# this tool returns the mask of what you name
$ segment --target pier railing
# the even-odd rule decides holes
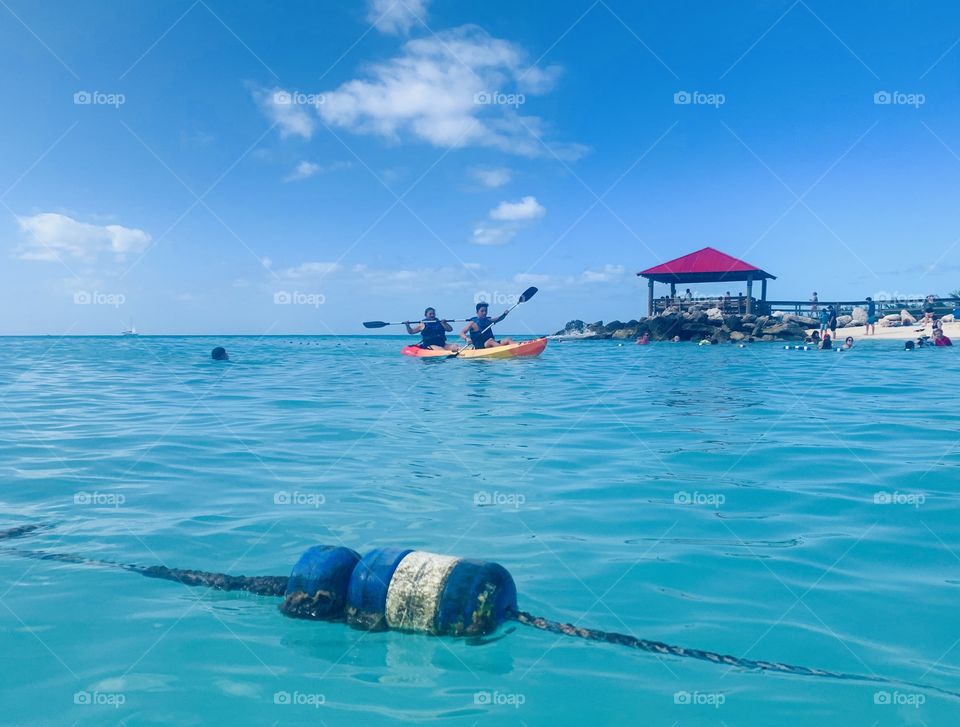
[[[681,312],[685,312],[695,307],[704,310],[712,308],[719,308],[725,315],[742,315],[746,313],[747,307],[747,298],[743,296],[699,297],[671,296],[662,296],[653,300],[653,314],[657,315],[664,312],[668,308],[675,308]],[[756,314],[765,315],[770,313],[769,302],[752,297],[751,302],[751,310]]]
[[[842,301],[823,299],[815,303],[809,300],[800,301],[794,300],[766,301],[772,313],[777,311],[799,315],[816,317],[831,304],[837,310],[839,315],[850,314],[855,307],[867,308],[868,302],[864,300]],[[912,299],[878,299],[874,301],[878,317],[906,310],[915,317],[922,317],[922,310],[926,302],[926,298]],[[933,299],[934,314],[940,316],[950,313],[960,305],[960,298],[952,297],[939,297]]]
[[[850,300],[840,301],[824,299],[814,303],[809,300],[765,300],[755,298],[751,300],[751,310],[757,315],[768,315],[775,312],[788,313],[815,318],[831,304],[838,311],[838,315],[849,315],[856,306],[866,308],[869,303],[865,300]],[[746,313],[747,298],[743,296],[699,297],[671,296],[662,296],[654,300],[654,315],[662,313],[668,308],[674,308],[683,313],[695,307],[700,309],[719,308],[726,315],[742,315]],[[874,301],[878,317],[906,310],[915,317],[922,317],[922,310],[926,302],[926,298],[878,299]],[[950,313],[960,306],[960,297],[936,297],[933,302],[935,316],[940,316]]]

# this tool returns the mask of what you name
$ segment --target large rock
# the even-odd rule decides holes
[[[793,323],[779,323],[765,327],[762,332],[764,340],[768,340],[766,336],[772,336],[779,340],[804,340],[806,336],[806,332],[804,328]]]
[[[675,335],[680,334],[683,327],[682,320],[678,314],[674,313],[665,313],[648,320],[651,337],[660,340],[671,338]]]
[[[889,314],[885,316],[881,319],[891,322],[897,322],[897,323],[901,322],[901,314]]]
[[[742,323],[742,317],[735,315],[729,315],[724,318],[724,325],[728,330],[733,331],[739,329]]]
[[[729,337],[731,341],[741,341],[747,338],[746,334],[742,332],[738,331],[730,331]]]
[[[849,315],[842,315],[837,317],[837,323],[838,327],[846,327],[852,324],[853,320],[853,317]]]
[[[636,327],[630,328],[625,327],[612,332],[611,337],[618,340],[633,338],[639,337],[640,333]]]
[[[709,319],[718,321],[722,322],[723,318],[723,314],[720,308],[713,307],[706,310],[706,314]]]
[[[900,318],[901,324],[906,325],[914,325],[917,321],[906,309],[900,311]]]
[[[855,325],[861,326],[866,324],[867,320],[867,311],[865,307],[859,306],[853,308],[851,317]]]
[[[756,322],[757,318],[756,314],[745,314],[742,318],[742,323],[746,324],[749,323],[751,324]]]
[[[616,331],[625,327],[624,323],[618,320],[616,320],[609,323],[604,326],[604,331],[608,333],[612,333]]]
[[[584,338],[595,338],[599,337],[594,329],[580,320],[572,320],[567,323],[563,330],[557,331],[554,335],[559,337],[575,339]]]
[[[757,317],[753,327],[752,334],[754,336],[758,336],[763,334],[760,333],[769,320],[769,316],[761,316]]]
[[[723,328],[721,328],[714,333],[711,339],[713,342],[721,344],[729,342],[731,340],[731,336],[729,332]]]
[[[809,328],[819,326],[819,320],[811,317],[793,314],[785,314],[782,319],[783,322],[791,322]]]

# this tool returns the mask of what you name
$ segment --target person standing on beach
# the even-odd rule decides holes
[[[825,309],[819,312],[820,327],[819,329],[821,336],[826,333],[830,319],[829,311]]]
[[[838,318],[837,311],[833,305],[829,305],[827,311],[828,309],[828,326],[830,330],[833,339],[835,339],[836,335],[836,330],[838,323]]]
[[[933,295],[928,295],[922,309],[924,316],[921,324],[921,328],[924,328],[928,322],[932,323],[934,316],[934,301],[935,299]]]
[[[865,335],[875,334],[876,312],[876,305],[871,296],[866,296],[867,308],[867,314]]]

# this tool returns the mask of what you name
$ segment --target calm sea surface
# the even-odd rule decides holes
[[[425,362],[399,356],[400,338],[0,338],[0,529],[31,522],[54,526],[16,544],[112,560],[256,575],[285,575],[303,550],[317,543],[344,544],[363,552],[378,546],[399,546],[499,561],[517,581],[521,608],[546,617],[699,649],[957,689],[960,685],[960,389],[956,386],[960,349],[901,352],[901,344],[867,342],[847,353],[786,351],[780,346],[618,345],[614,342],[554,342],[535,360]],[[272,598],[210,592],[111,569],[22,559],[0,549],[0,721],[4,724],[277,724],[378,725],[400,721],[450,724],[839,725],[959,724],[960,702],[912,687],[759,673],[548,634],[519,625],[493,644],[395,633],[367,634],[337,625],[281,617]],[[214,345],[227,347],[231,363],[209,360]]]

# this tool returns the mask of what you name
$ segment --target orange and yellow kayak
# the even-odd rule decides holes
[[[535,339],[492,348],[476,349],[468,349],[463,351],[458,355],[451,351],[431,349],[423,349],[416,345],[407,346],[401,351],[404,355],[422,358],[447,358],[455,355],[462,359],[501,359],[536,356],[543,352],[547,344],[547,337]]]

